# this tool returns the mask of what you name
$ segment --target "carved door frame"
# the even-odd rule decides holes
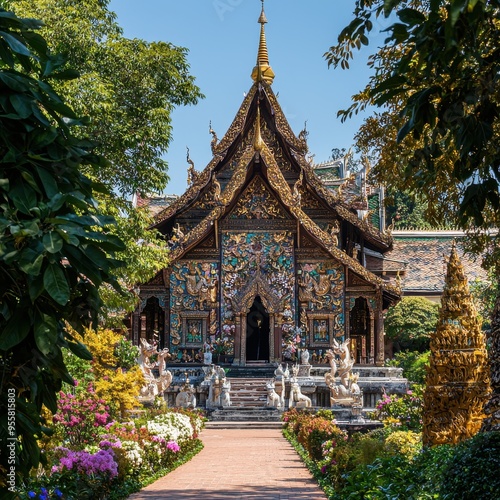
[[[273,363],[281,357],[281,343],[276,326],[276,318],[279,314],[279,300],[273,296],[269,286],[259,275],[233,302],[235,305],[236,321],[234,363],[243,366],[247,363],[246,353],[247,327],[247,317],[254,302],[259,295],[269,316],[269,362]],[[280,344],[276,343],[279,338]]]

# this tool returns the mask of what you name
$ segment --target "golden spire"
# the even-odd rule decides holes
[[[270,84],[272,84],[275,75],[269,63],[269,59],[264,26],[267,22],[264,10],[264,0],[262,0],[262,10],[258,21],[261,25],[259,48],[257,56],[257,63],[252,72],[252,79],[256,82],[264,81]]]

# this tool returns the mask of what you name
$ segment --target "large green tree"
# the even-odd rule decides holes
[[[428,350],[430,341],[431,334],[435,331],[439,313],[439,305],[423,297],[404,297],[399,303],[388,310],[384,324],[386,336],[393,341],[395,353],[403,350],[424,352]]]
[[[102,210],[118,219],[114,232],[128,245],[123,255],[128,265],[120,270],[118,276],[128,293],[120,295],[108,288],[104,291],[108,310],[132,310],[135,304],[132,284],[149,280],[167,261],[166,243],[158,232],[147,229],[152,221],[146,210],[132,208],[131,197],[136,192],[147,194],[163,191],[168,181],[167,164],[163,156],[172,140],[171,112],[175,106],[194,104],[203,96],[189,72],[187,49],[164,42],[147,42],[143,40],[126,38],[109,6],[110,0],[8,0],[12,8],[19,15],[40,19],[45,23],[41,31],[53,52],[65,54],[71,67],[77,70],[80,78],[57,84],[57,90],[80,115],[90,117],[90,122],[84,133],[98,144],[97,151],[105,156],[109,162],[96,172],[87,169],[87,174],[95,177],[120,196],[98,196]],[[109,324],[118,319],[118,315],[103,315],[103,320]]]
[[[106,165],[104,158],[93,153],[93,142],[73,136],[71,132],[84,123],[60,97],[50,84],[72,76],[65,68],[63,58],[50,55],[45,40],[36,31],[39,21],[18,19],[13,13],[0,9],[0,447],[0,498],[13,497],[20,480],[43,459],[37,441],[45,431],[41,417],[42,404],[54,413],[57,408],[56,395],[63,381],[72,384],[73,380],[63,361],[62,350],[69,349],[80,357],[90,359],[90,353],[70,332],[68,325],[81,332],[87,326],[95,325],[102,305],[97,287],[105,283],[118,287],[112,273],[120,265],[113,253],[124,250],[123,242],[108,232],[115,219],[99,213],[94,196],[95,192],[105,192],[105,187],[81,173],[83,168],[97,171]]]
[[[381,106],[381,111],[368,120],[359,137],[361,145],[376,152],[380,159],[375,169],[380,180],[397,189],[406,189],[423,195],[428,203],[428,211],[437,220],[455,221],[457,225],[476,234],[469,239],[472,251],[484,253],[487,266],[495,265],[497,280],[500,275],[500,247],[497,229],[500,225],[500,136],[499,132],[500,102],[500,2],[495,0],[355,0],[354,19],[339,35],[338,43],[325,54],[329,64],[347,67],[355,49],[368,44],[375,19],[388,18],[391,24],[384,44],[371,59],[373,74],[367,86],[355,96],[351,108],[341,113],[345,118],[369,104]],[[500,383],[500,318],[494,314],[492,324],[491,372],[493,396],[486,410],[489,416],[487,428],[500,428]],[[495,311],[500,310],[500,297]]]
[[[9,0],[12,10],[21,16],[37,18],[44,22],[41,32],[54,53],[64,53],[71,67],[79,72],[80,78],[62,83],[57,89],[80,115],[92,117],[87,132],[98,144],[98,152],[104,155],[110,163],[97,173],[98,179],[128,197],[138,191],[145,193],[162,192],[168,181],[167,164],[163,157],[172,138],[171,113],[174,107],[180,105],[195,104],[202,95],[189,72],[186,48],[178,47],[166,42],[150,42],[125,37],[114,13],[109,8],[110,0]]]

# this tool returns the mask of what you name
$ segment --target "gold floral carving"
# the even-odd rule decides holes
[[[256,176],[251,182],[243,194],[238,201],[236,206],[230,215],[231,218],[244,219],[285,219],[286,217],[278,201],[268,189],[260,176]]]

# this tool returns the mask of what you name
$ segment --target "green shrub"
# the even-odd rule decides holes
[[[344,439],[347,435],[337,427],[334,421],[322,417],[311,416],[303,423],[297,437],[299,442],[314,460],[321,460],[323,457],[323,451],[322,446],[325,441],[336,439]]]
[[[454,450],[453,456],[444,472],[442,484],[443,498],[447,500],[494,500],[500,497],[500,433],[496,432],[481,433],[457,446]]]
[[[396,351],[404,350],[424,352],[429,349],[430,336],[435,330],[438,319],[438,315],[439,305],[427,299],[420,297],[405,297],[395,306],[389,308],[384,323],[387,338],[392,340]]]
[[[385,361],[387,366],[393,366],[403,368],[403,376],[407,378],[412,385],[416,384],[423,385],[425,382],[427,371],[426,367],[429,365],[429,361],[430,351],[426,351],[422,353],[417,351],[403,351],[395,354],[394,355],[393,359]]]
[[[383,394],[382,399],[378,401],[375,411],[370,414],[370,418],[381,421],[387,426],[395,430],[412,430],[420,433],[422,426],[422,414],[423,406],[421,394],[421,390],[418,386],[414,391],[409,390],[403,396]]]

